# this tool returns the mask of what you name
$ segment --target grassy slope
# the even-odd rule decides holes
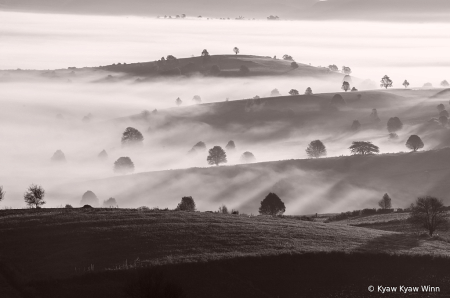
[[[450,249],[450,244],[438,241],[416,241],[397,233],[354,227],[266,217],[254,217],[197,213],[158,211],[141,212],[121,209],[97,210],[44,210],[36,212],[25,210],[0,211],[0,237],[2,241],[0,248],[1,260],[14,267],[25,276],[31,278],[60,277],[74,275],[76,266],[79,270],[86,269],[91,263],[98,270],[138,258],[153,264],[191,262],[248,256],[263,256],[290,253],[329,251],[373,251],[379,241],[390,241],[392,245],[383,249],[388,252],[409,253],[427,253],[433,248],[435,253],[446,255]]]

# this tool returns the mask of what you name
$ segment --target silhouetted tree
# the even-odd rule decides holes
[[[239,49],[236,47],[234,47],[233,50],[237,56],[238,52],[239,54]]]
[[[98,206],[99,204],[99,200],[95,194],[92,191],[88,190],[82,196],[80,203],[81,206],[88,205],[94,206]]]
[[[198,104],[202,103],[201,97],[199,95],[195,95],[192,100],[193,101]]]
[[[448,80],[443,80],[440,85],[443,87],[447,87],[450,86],[450,84],[446,81]]]
[[[379,119],[377,111],[376,109],[372,109],[372,111],[370,115],[370,117],[374,122],[378,122],[380,121],[380,117]]]
[[[307,150],[305,150],[309,158],[317,158],[328,155],[327,154],[327,153],[325,145],[319,140],[315,140],[311,142],[310,143],[306,149]]]
[[[282,215],[285,211],[286,209],[284,204],[278,196],[274,193],[269,193],[261,203],[261,205],[259,209],[259,213],[265,215],[273,215],[271,216]]]
[[[381,83],[380,86],[385,88],[386,90],[388,87],[392,87],[393,83],[391,79],[386,75],[381,79]]]
[[[51,161],[56,162],[66,162],[66,159],[64,154],[61,150],[57,150],[53,155],[51,158]]]
[[[389,119],[387,123],[387,128],[388,132],[396,132],[402,129],[403,125],[403,124],[398,117],[393,117]]]
[[[392,207],[391,200],[390,196],[386,193],[385,193],[382,198],[378,203],[379,207],[382,209],[391,209]]]
[[[209,52],[205,49],[204,49],[201,54],[201,56],[209,56]]]
[[[106,160],[108,157],[108,155],[106,151],[104,150],[103,150],[98,154],[98,158],[102,160]]]
[[[427,230],[430,236],[433,236],[434,232],[439,228],[447,225],[446,213],[444,205],[442,200],[429,196],[419,197],[416,201],[412,206],[412,211],[410,216],[409,221]]]
[[[196,206],[194,200],[191,196],[187,197],[182,197],[181,201],[178,205],[176,209],[176,210],[185,211],[194,211],[196,210]]]
[[[107,208],[114,207],[118,207],[118,204],[115,198],[111,197],[109,199],[103,202],[103,207]]]
[[[289,55],[285,54],[284,56],[283,54],[283,59],[289,61],[294,61],[293,57]]]
[[[402,85],[406,88],[411,84],[406,80],[405,80]]]
[[[374,154],[379,153],[379,147],[375,145],[370,142],[360,141],[356,142],[352,142],[352,146],[348,147],[353,155],[361,155]]]
[[[358,88],[357,90],[354,86],[351,90],[351,92],[357,92],[358,90]]]
[[[248,67],[244,65],[241,65],[239,71],[242,75],[246,75],[250,73],[250,71]]]
[[[241,155],[240,160],[241,162],[248,163],[255,162],[256,160],[255,155],[254,157],[253,153],[247,151],[245,152]]]
[[[442,110],[441,112],[440,110],[439,116],[444,116],[448,118],[449,116],[449,114],[447,110]]]
[[[166,59],[167,61],[171,61],[176,60],[178,59],[172,55],[168,55]]]
[[[129,157],[120,157],[119,159],[115,161],[114,166],[114,173],[125,174],[134,172],[135,166],[134,168],[134,164],[132,161]]]
[[[445,108],[444,103],[443,105],[442,103],[438,105],[437,108],[440,113],[442,111],[445,110]]]
[[[27,205],[31,208],[39,208],[47,202],[44,201],[45,191],[41,186],[40,186],[32,184],[33,185],[30,185],[27,191],[24,195],[24,199]]]
[[[179,106],[182,104],[182,100],[178,97],[175,101],[176,105]]]
[[[296,62],[292,62],[291,64],[291,68],[293,69],[297,69],[299,67],[297,63]]]
[[[440,122],[442,126],[446,127],[448,124],[448,117],[443,115],[444,116],[440,116],[439,118],[439,122]]]
[[[344,105],[345,105],[345,101],[341,94],[335,94],[332,98],[330,103],[335,106]]]
[[[142,145],[144,139],[142,134],[136,129],[131,127],[129,127],[123,132],[121,141],[123,146],[130,145]]]
[[[208,164],[217,166],[221,163],[227,163],[227,157],[225,151],[219,146],[214,146],[213,148],[209,150],[209,154],[207,158],[207,160]]]
[[[356,131],[360,129],[361,125],[359,121],[358,120],[354,120],[351,126],[351,130]]]
[[[4,201],[5,195],[5,193],[3,187],[4,186],[0,186],[0,203],[3,199]]]
[[[280,91],[279,93],[278,89],[273,89],[271,92],[271,96],[280,96]]]
[[[219,75],[221,71],[218,65],[213,65],[210,70],[210,74],[213,75]]]
[[[414,151],[414,152],[424,147],[424,144],[420,137],[416,135],[411,135],[408,139],[406,143],[406,147]]]
[[[334,65],[329,65],[328,68],[332,71],[337,72],[339,70],[337,66],[333,64]]]
[[[342,66],[342,70],[341,71],[343,74],[350,75],[352,72],[350,67]]]
[[[305,95],[312,95],[313,93],[311,88],[310,87],[306,87],[308,88],[305,90]]]
[[[225,147],[227,151],[232,151],[236,149],[236,147],[234,141],[230,140]]]
[[[299,95],[299,94],[298,90],[294,89],[291,89],[289,92],[290,95]]]
[[[344,81],[341,88],[343,90],[346,92],[350,89],[350,84],[346,81]]]
[[[68,204],[66,204],[64,208],[68,209],[72,209],[74,207],[72,205]]]

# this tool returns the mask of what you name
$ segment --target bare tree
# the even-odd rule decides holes
[[[40,206],[44,205],[46,202],[44,201],[45,191],[41,186],[35,185],[33,184],[29,186],[28,190],[24,195],[24,199],[27,205],[31,208],[41,208]]]
[[[416,224],[427,230],[430,236],[433,236],[434,232],[439,228],[447,224],[446,213],[442,200],[429,196],[419,197],[413,205],[411,214],[409,219],[411,222]]]
[[[378,203],[379,207],[382,209],[391,209],[392,207],[391,201],[392,201],[390,197],[387,193],[385,193],[382,198]]]

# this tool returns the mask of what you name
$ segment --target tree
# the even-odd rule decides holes
[[[341,88],[343,90],[346,92],[350,89],[350,84],[346,81],[344,81]]]
[[[118,207],[118,204],[115,198],[111,197],[109,199],[103,202],[103,207],[108,208],[114,207]]]
[[[230,140],[225,147],[227,151],[232,151],[236,149],[236,147],[234,141]]]
[[[103,150],[98,154],[98,158],[101,160],[106,160],[108,157],[108,155],[106,151],[104,150]]]
[[[445,110],[445,108],[444,103],[443,105],[442,103],[438,105],[437,108],[440,113],[442,111]]]
[[[208,164],[217,166],[221,163],[227,163],[227,157],[225,151],[219,146],[214,146],[213,148],[209,150],[209,154],[207,158],[207,160]]]
[[[64,154],[61,150],[57,150],[53,155],[51,159],[52,162],[66,162],[66,159]]]
[[[411,135],[408,139],[406,143],[406,147],[414,151],[415,152],[419,149],[423,148],[424,146],[424,144],[420,137],[416,135]]]
[[[442,200],[429,196],[419,197],[416,201],[412,206],[412,211],[410,216],[409,221],[427,230],[430,236],[433,236],[434,232],[439,228],[447,224],[446,213]]]
[[[380,86],[385,88],[387,89],[388,87],[392,87],[393,83],[391,79],[386,75],[381,79],[381,83]]]
[[[348,147],[353,155],[361,155],[374,154],[379,153],[379,147],[369,142],[362,141],[352,142],[352,146]]]
[[[239,49],[236,47],[235,46],[233,50],[237,56],[238,52],[239,54]]]
[[[345,101],[341,94],[336,94],[332,97],[331,102],[331,104],[335,106],[341,105],[345,105]]]
[[[142,145],[144,139],[142,134],[136,129],[131,127],[129,127],[123,132],[121,141],[123,146],[132,145]]]
[[[253,153],[247,151],[245,152],[241,155],[240,160],[241,162],[248,163],[255,162],[256,160],[255,155],[254,157]]]
[[[313,93],[311,88],[310,87],[306,87],[308,88],[305,90],[305,95],[312,95]]]
[[[282,215],[285,211],[286,209],[284,204],[278,196],[274,193],[269,193],[261,203],[261,205],[259,209],[260,214],[276,216],[277,215]]]
[[[119,159],[115,161],[114,166],[114,173],[125,174],[134,172],[135,166],[134,168],[134,164],[132,161],[129,157],[120,157]]]
[[[388,120],[387,124],[387,128],[388,132],[393,133],[391,132],[396,132],[402,129],[403,125],[403,124],[398,117],[392,117]]]
[[[274,89],[272,90],[270,95],[273,96],[280,96],[280,93],[278,89]]]
[[[178,97],[175,101],[176,105],[179,106],[182,104],[182,100]]]
[[[427,83],[426,83],[422,86],[425,88],[431,88],[434,86],[429,82]]]
[[[209,56],[209,52],[205,49],[204,49],[201,54],[201,56]]]
[[[354,86],[351,90],[351,92],[357,92],[358,90],[358,88],[357,90]]]
[[[359,121],[358,120],[354,120],[351,126],[351,130],[356,131],[358,131],[360,129],[361,125]]]
[[[333,64],[334,65],[329,65],[328,67],[330,70],[331,71],[337,72],[339,70],[337,66]]]
[[[450,86],[450,84],[446,81],[448,80],[444,80],[439,84],[443,87],[447,87]]]
[[[294,89],[291,89],[289,92],[289,94],[293,96],[294,95],[299,95],[299,94],[298,90]]]
[[[380,121],[380,117],[379,119],[377,111],[376,109],[372,109],[372,111],[370,115],[370,117],[374,122],[378,122]]]
[[[177,205],[176,210],[183,211],[196,211],[196,206],[194,200],[191,196],[187,197],[182,197],[181,202]]]
[[[448,117],[447,117],[443,115],[444,116],[440,116],[439,118],[439,122],[440,122],[442,126],[446,127],[448,124]]]
[[[195,95],[192,100],[193,101],[198,104],[202,103],[202,100],[200,96],[199,95]]]
[[[285,54],[284,56],[283,54],[283,59],[289,61],[294,61],[293,57],[289,55]]]
[[[3,187],[4,186],[0,186],[0,203],[3,199],[4,201],[5,195],[5,193]]]
[[[439,116],[444,116],[448,118],[449,116],[449,112],[446,110],[442,110],[439,114]]]
[[[309,158],[317,158],[328,155],[327,154],[327,153],[325,145],[319,140],[315,140],[311,142],[310,143],[306,149],[307,150],[305,150]]]
[[[178,59],[172,55],[168,55],[166,59],[168,61],[173,61]]]
[[[391,200],[390,196],[386,193],[385,193],[382,198],[378,203],[379,207],[382,209],[391,209],[392,207]]]
[[[87,205],[94,206],[98,206],[99,204],[99,200],[96,195],[92,191],[88,190],[82,196],[80,203],[81,206]]]
[[[405,80],[402,85],[406,88],[411,84],[406,80]]]
[[[297,69],[299,67],[297,63],[296,62],[292,62],[291,64],[291,68],[293,69]]]
[[[239,71],[242,75],[246,75],[250,73],[250,71],[248,67],[244,65],[241,65]]]
[[[210,70],[210,74],[213,75],[219,75],[221,71],[219,66],[217,65],[213,65]]]
[[[226,205],[222,205],[220,208],[219,206],[218,213],[223,214],[229,214],[228,207],[227,209]]]
[[[29,186],[28,190],[24,195],[24,199],[27,205],[31,208],[41,208],[40,206],[44,205],[46,202],[44,201],[45,191],[41,186],[35,185],[33,184]]]
[[[341,71],[343,74],[350,75],[352,72],[350,67],[342,66],[342,70]]]

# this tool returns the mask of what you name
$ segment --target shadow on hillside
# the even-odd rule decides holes
[[[384,235],[371,240],[357,248],[357,252],[395,252],[404,250],[408,250],[419,246],[420,244],[419,240],[416,235],[408,234],[387,234],[389,235]]]

